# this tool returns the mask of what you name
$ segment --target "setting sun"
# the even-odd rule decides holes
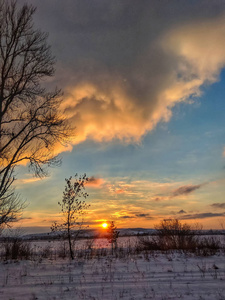
[[[103,222],[101,226],[106,229],[108,226],[109,225],[105,222],[104,224]]]

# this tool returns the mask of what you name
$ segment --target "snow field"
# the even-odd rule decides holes
[[[120,259],[109,255],[105,257],[93,258],[88,260],[83,258],[70,261],[67,259],[42,259],[22,261],[8,261],[0,263],[0,300],[32,300],[36,299],[40,300],[87,299],[98,300],[135,299],[158,299],[162,300],[177,299],[198,299],[220,300],[225,299],[225,259],[224,254],[207,257],[186,256],[185,254],[173,252],[168,254],[155,252],[150,254],[129,255]]]

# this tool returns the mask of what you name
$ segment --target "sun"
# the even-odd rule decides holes
[[[108,227],[108,224],[105,222],[100,225],[105,229]]]

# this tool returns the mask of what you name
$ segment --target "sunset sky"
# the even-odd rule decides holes
[[[61,88],[64,92],[61,110],[72,126],[76,127],[72,144],[66,148],[58,147],[56,151],[62,158],[62,167],[51,169],[49,177],[41,180],[33,177],[25,166],[19,167],[16,172],[18,178],[15,184],[22,198],[27,200],[28,205],[24,212],[20,226],[25,227],[27,232],[38,232],[49,231],[52,222],[59,219],[60,208],[57,203],[61,200],[65,184],[65,179],[73,175],[86,173],[90,179],[87,190],[90,195],[87,200],[91,205],[85,221],[94,229],[103,221],[114,220],[118,227],[140,227],[151,228],[163,218],[179,218],[185,222],[202,224],[204,228],[221,228],[221,222],[225,222],[225,1],[126,0],[26,0],[37,8],[34,19],[35,27],[49,33],[48,41],[56,58],[56,74],[44,83],[48,89]]]

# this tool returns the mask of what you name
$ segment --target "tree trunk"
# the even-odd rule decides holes
[[[74,255],[72,247],[71,235],[70,228],[68,228],[68,239],[69,245],[70,257],[72,261],[74,259]]]

